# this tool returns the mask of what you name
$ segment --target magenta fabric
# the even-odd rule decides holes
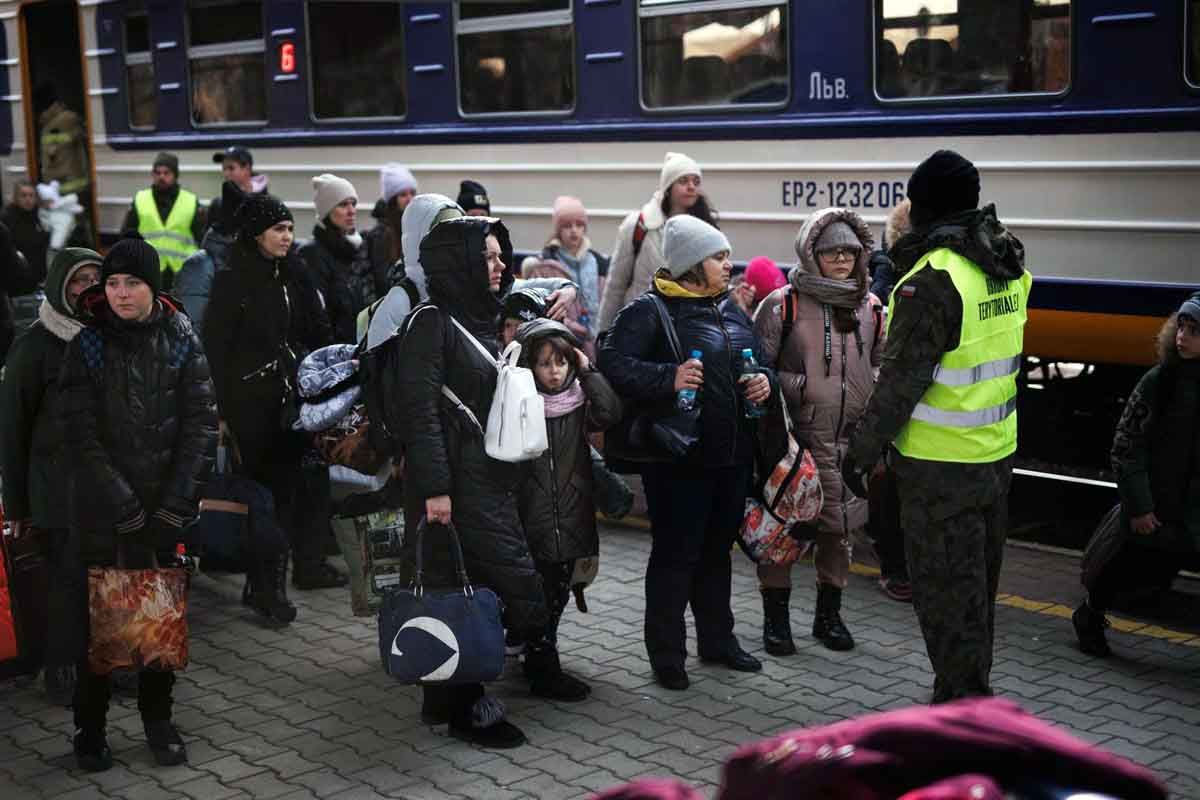
[[[786,284],[786,278],[773,260],[764,256],[754,257],[749,261],[745,271],[745,280],[755,288],[757,302],[761,302],[770,292],[781,287]]]
[[[593,800],[704,800],[704,796],[692,787],[678,780],[653,778],[640,780],[609,789],[594,796]]]
[[[994,780],[984,775],[973,774],[957,776],[906,793],[897,800],[1005,800],[1005,794]]]
[[[933,706],[910,707],[810,729],[800,729],[739,748],[725,765],[718,800],[779,800],[801,798],[885,800],[953,776],[979,773],[1001,784],[1037,782],[1108,794],[1128,800],[1162,800],[1167,797],[1165,786],[1150,770],[1092,745],[1037,719],[1006,699],[983,698]]]

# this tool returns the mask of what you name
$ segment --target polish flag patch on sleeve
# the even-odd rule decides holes
[[[899,296],[906,298],[911,298],[915,296],[916,292],[916,287],[909,284],[906,284],[899,289]]]

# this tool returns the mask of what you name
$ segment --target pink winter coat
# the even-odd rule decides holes
[[[838,208],[815,212],[802,228],[796,244],[801,263],[790,272],[788,285],[769,294],[755,313],[755,331],[761,340],[765,364],[775,367],[801,444],[809,447],[818,466],[824,497],[822,512],[815,524],[823,531],[846,535],[867,525],[868,502],[855,496],[842,480],[840,466],[856,424],[868,405],[884,344],[881,318],[872,308],[866,296],[867,267],[873,242],[868,226],[857,214]],[[826,354],[826,307],[812,296],[798,292],[798,277],[804,273],[820,275],[812,246],[826,225],[840,219],[853,227],[863,246],[852,277],[862,275],[862,298],[856,311],[861,336],[837,330],[830,308],[829,349]],[[796,318],[787,341],[781,343],[784,298],[789,291],[796,295]]]

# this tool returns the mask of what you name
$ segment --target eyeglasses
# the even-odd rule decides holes
[[[820,251],[817,255],[822,259],[835,262],[844,261],[854,261],[858,256],[861,251],[857,249],[844,247]]]

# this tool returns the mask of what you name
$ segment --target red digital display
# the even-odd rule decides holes
[[[294,43],[290,42],[283,42],[279,48],[279,69],[281,73],[289,74],[294,73],[296,68],[295,47]]]

